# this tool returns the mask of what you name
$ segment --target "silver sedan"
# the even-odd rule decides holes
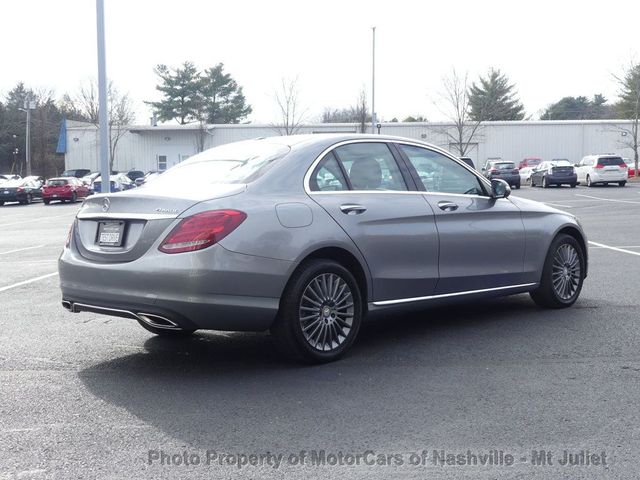
[[[243,331],[271,331],[280,349],[294,358],[312,362],[326,362],[340,357],[353,345],[363,320],[375,313],[529,292],[538,305],[553,308],[569,307],[577,300],[587,273],[587,243],[582,228],[574,216],[536,202],[510,197],[510,187],[502,180],[490,181],[444,150],[413,140],[375,135],[310,135],[259,139],[220,146],[194,156],[140,188],[120,193],[94,196],[85,201],[76,218],[59,262],[63,306],[73,313],[85,311],[130,318],[155,334],[173,337],[188,335],[199,329]]]

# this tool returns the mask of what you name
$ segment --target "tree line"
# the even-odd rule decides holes
[[[24,107],[27,99],[35,102],[32,120],[32,170],[46,176],[58,174],[64,166],[64,157],[55,153],[62,118],[83,121],[98,126],[98,100],[96,83],[91,81],[86,83],[73,95],[65,94],[58,98],[49,90],[34,91],[20,82],[0,100],[0,172],[23,172],[26,118]],[[155,101],[146,101],[159,122],[176,122],[181,125],[196,124],[197,150],[203,150],[209,124],[237,124],[245,121],[252,111],[241,86],[224,68],[222,63],[201,70],[192,62],[186,61],[177,66],[157,65],[154,69],[157,79],[156,89],[161,97]],[[492,68],[472,82],[454,70],[442,80],[443,89],[436,104],[453,128],[432,127],[441,130],[463,156],[485,121],[516,121],[526,119],[525,109],[515,86],[500,69]],[[543,120],[606,119],[620,118],[636,120],[628,130],[628,147],[638,152],[638,119],[640,115],[640,64],[631,64],[616,80],[619,87],[619,99],[614,104],[598,93],[589,98],[583,96],[565,97],[548,106],[539,117]],[[281,134],[288,135],[296,133],[303,122],[308,121],[307,110],[302,107],[297,79],[283,80],[273,95],[279,118],[271,126]],[[119,142],[127,127],[135,121],[132,99],[111,83],[108,87],[109,153],[112,168]],[[363,87],[350,106],[325,108],[317,119],[324,123],[356,123],[360,132],[366,132],[371,121],[366,92]],[[402,118],[402,122],[426,122],[427,118],[420,114]],[[400,121],[394,117],[391,122]]]

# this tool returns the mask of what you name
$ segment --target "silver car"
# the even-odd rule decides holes
[[[587,243],[582,228],[574,216],[533,201],[510,197],[510,187],[502,180],[490,181],[444,150],[413,140],[375,135],[311,135],[258,139],[220,146],[195,155],[141,188],[114,194],[94,196],[85,201],[76,218],[59,262],[63,306],[73,313],[86,311],[130,318],[155,334],[173,337],[188,335],[199,329],[243,331],[271,331],[279,348],[294,358],[314,363],[337,359],[351,347],[365,318],[381,312],[529,292],[536,304],[553,308],[569,307],[578,299],[587,270]]]

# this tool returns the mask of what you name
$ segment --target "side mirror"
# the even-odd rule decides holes
[[[492,193],[491,197],[495,199],[503,198],[507,198],[511,193],[511,189],[509,185],[505,180],[498,179],[491,180],[492,189]]]

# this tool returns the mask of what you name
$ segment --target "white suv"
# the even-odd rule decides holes
[[[608,154],[609,155],[589,155],[584,157],[576,167],[577,179],[579,183],[584,184],[590,187],[596,184],[618,183],[623,188],[626,184],[628,173],[628,166],[620,156]]]

